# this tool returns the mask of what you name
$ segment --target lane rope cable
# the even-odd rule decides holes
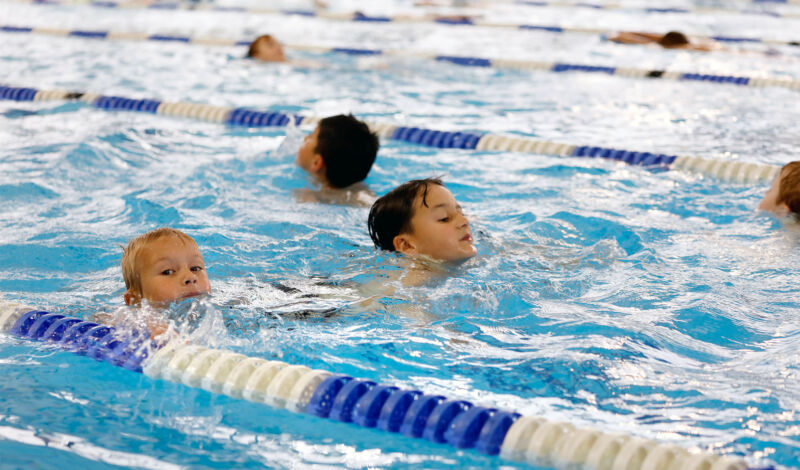
[[[720,180],[748,183],[770,183],[781,171],[782,166],[740,162],[681,155],[669,155],[650,152],[631,151],[595,146],[567,144],[525,137],[514,137],[495,134],[453,131],[443,131],[364,120],[381,139],[397,140],[429,147],[486,151],[530,153],[570,157],[601,158],[656,169],[681,170],[706,175]],[[135,99],[89,93],[4,86],[0,85],[0,99],[18,101],[76,100],[106,111],[129,111],[195,119],[214,123],[254,128],[263,127],[284,127],[293,122],[297,125],[313,126],[322,118],[287,114],[282,112],[258,111],[249,109],[184,102],[169,102],[152,99]]]

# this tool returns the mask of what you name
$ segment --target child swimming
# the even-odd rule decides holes
[[[298,198],[301,202],[323,202],[362,206],[369,206],[374,200],[374,195],[362,182],[367,176],[376,158],[379,145],[379,140],[376,134],[371,132],[367,124],[350,115],[338,115],[325,118],[320,121],[312,134],[307,135],[297,153],[295,163],[312,176],[316,183],[322,187],[318,190],[302,190],[297,192]]]
[[[196,242],[182,231],[170,228],[160,228],[148,232],[131,240],[124,250],[121,263],[123,278],[127,289],[123,297],[127,306],[139,306],[144,301],[155,308],[163,308],[173,302],[210,293],[211,288],[202,255]]]
[[[122,273],[126,288],[123,298],[127,307],[118,309],[113,313],[97,312],[92,317],[94,322],[112,324],[117,327],[135,331],[147,330],[152,338],[158,337],[170,330],[167,319],[159,313],[173,303],[211,293],[211,286],[206,272],[203,258],[195,241],[182,231],[170,228],[159,228],[133,238],[124,249],[121,263]]]
[[[707,52],[719,47],[716,43],[711,42],[699,43],[692,43],[686,35],[680,32],[675,31],[671,31],[665,34],[623,31],[607,39],[610,41],[625,44],[656,44],[664,48],[671,49],[683,49]]]
[[[350,115],[338,115],[321,119],[313,133],[306,137],[297,154],[296,164],[313,176],[325,187],[343,188],[364,180],[368,174],[375,160],[379,146],[378,136],[371,132],[367,124]]]
[[[468,219],[464,216],[461,207],[439,177],[408,181],[380,198],[373,204],[368,217],[368,229],[375,246],[384,250],[400,252],[406,255],[427,257],[442,261],[455,262],[461,261],[474,257],[477,253]]]
[[[772,183],[771,186],[764,196],[758,207],[762,210],[783,216],[794,215],[795,218],[800,217],[800,161],[795,161],[785,164],[779,174]]]
[[[267,34],[258,37],[250,44],[247,57],[266,62],[286,62],[287,60],[281,43],[271,35]]]

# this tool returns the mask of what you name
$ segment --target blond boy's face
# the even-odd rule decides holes
[[[172,302],[212,292],[202,256],[196,243],[173,236],[165,236],[151,242],[144,246],[137,259],[136,269],[140,279],[141,287],[141,293],[136,293],[129,290],[125,295],[125,302],[129,305],[138,304],[143,298],[156,306],[165,306]]]
[[[783,176],[783,170],[775,179],[774,179],[770,188],[765,194],[759,205],[759,209],[777,214],[781,214],[788,213],[788,207],[784,203],[778,204],[777,199],[780,191],[780,187]]]
[[[477,251],[474,245],[470,225],[461,208],[450,191],[440,185],[429,185],[426,198],[427,206],[423,205],[422,196],[418,195],[414,203],[415,212],[411,220],[411,233],[398,235],[395,239],[395,249],[401,253],[415,255],[425,255],[445,261],[459,261],[475,256]]]

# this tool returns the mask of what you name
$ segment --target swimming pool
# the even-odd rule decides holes
[[[409,178],[441,174],[473,220],[480,257],[423,287],[404,288],[363,308],[361,288],[397,266],[396,258],[374,251],[365,229],[366,209],[296,202],[295,192],[311,185],[292,162],[298,131],[277,129],[243,129],[153,115],[103,112],[78,103],[0,101],[2,148],[0,180],[0,293],[42,309],[86,316],[121,306],[120,245],[136,234],[164,224],[184,229],[198,240],[208,262],[214,296],[196,343],[287,361],[578,424],[747,457],[750,465],[798,466],[798,410],[797,231],[753,210],[766,187],[726,183],[688,173],[651,171],[605,161],[524,154],[432,149],[386,140],[367,182],[379,195]],[[507,133],[575,143],[776,164],[796,159],[794,90],[752,89],[701,83],[635,80],[600,75],[554,74],[470,68],[411,59],[379,61],[332,55],[301,55],[329,65],[316,71],[239,61],[243,49],[3,34],[0,47],[5,83],[326,115],[350,110],[363,117],[440,129]],[[37,343],[0,336],[4,383],[0,427],[2,466],[176,468],[291,467],[404,468],[526,466],[444,446],[295,414],[141,376]],[[270,30],[284,41],[571,61],[800,78],[800,62],[792,48],[779,49],[783,56],[720,53],[705,55],[610,45],[593,36],[413,25],[356,24],[232,13],[97,10],[74,6],[50,7],[0,3],[6,24],[201,34],[237,38]],[[743,29],[757,36],[790,38],[797,21],[766,17],[671,15],[533,8],[516,10],[517,19],[556,24],[601,24],[618,29],[680,29],[721,34]]]

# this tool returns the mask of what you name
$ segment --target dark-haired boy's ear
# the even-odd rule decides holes
[[[321,155],[322,154],[314,154],[314,157],[311,163],[309,170],[311,173],[316,174],[322,172],[324,172],[325,168],[325,163]]]
[[[413,241],[407,234],[402,234],[394,237],[393,244],[395,251],[405,254],[417,254],[417,248]]]
[[[131,290],[127,290],[124,294],[124,300],[126,305],[131,306],[138,305],[141,301],[141,295]]]

